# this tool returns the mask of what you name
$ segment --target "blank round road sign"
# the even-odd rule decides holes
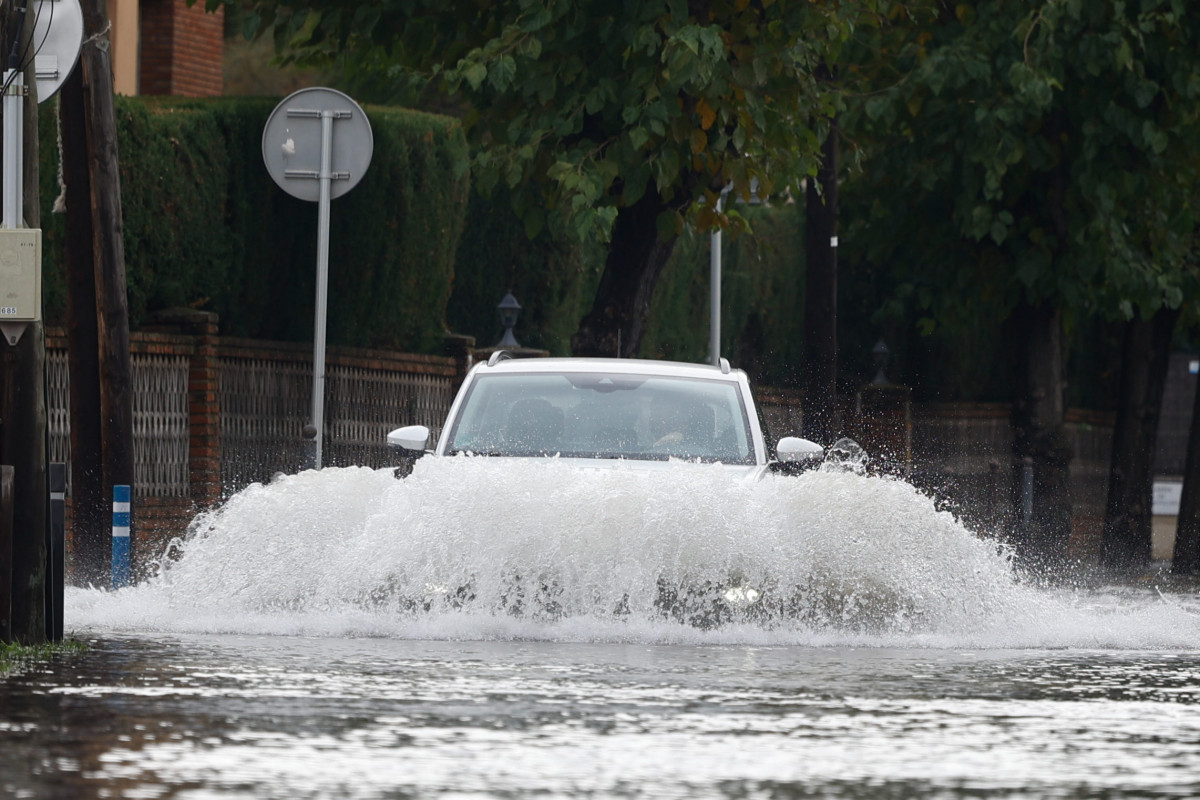
[[[287,193],[299,199],[314,202],[319,201],[322,136],[322,115],[333,115],[330,198],[337,198],[349,191],[359,182],[369,166],[373,150],[373,134],[365,113],[355,101],[343,93],[329,88],[315,87],[300,90],[288,96],[275,108],[264,127],[262,145],[264,163],[273,180]]]

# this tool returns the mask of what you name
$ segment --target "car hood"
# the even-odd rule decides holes
[[[569,470],[588,471],[621,470],[632,472],[659,472],[682,468],[711,469],[720,469],[732,478],[752,480],[762,476],[768,470],[764,464],[731,464],[691,462],[683,459],[653,460],[634,459],[588,458],[553,456],[542,457],[538,456],[476,456],[468,454],[457,454],[449,456],[437,456],[441,458],[457,459],[486,458],[489,462],[525,464],[532,463],[553,464]]]

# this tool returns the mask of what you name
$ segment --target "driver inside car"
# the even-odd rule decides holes
[[[667,449],[673,452],[683,451],[699,456],[711,450],[714,421],[713,410],[706,404],[693,400],[676,400],[659,398],[651,409],[649,423],[654,448]]]

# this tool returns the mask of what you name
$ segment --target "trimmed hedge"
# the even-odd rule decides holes
[[[453,331],[473,336],[482,348],[497,343],[502,334],[496,306],[510,289],[523,308],[514,335],[523,346],[546,349],[553,355],[570,355],[570,340],[584,314],[589,310],[604,263],[605,252],[599,247],[583,249],[576,243],[557,239],[547,230],[531,240],[526,236],[523,224],[514,216],[507,191],[498,187],[489,198],[472,195],[456,262],[454,287],[446,315]]]
[[[155,309],[185,305],[218,312],[225,334],[302,341],[312,337],[316,255],[317,205],[291,198],[274,184],[261,161],[262,127],[279,100],[270,98],[221,98],[209,100],[118,97],[117,118],[125,251],[131,322],[136,328]],[[328,341],[333,344],[433,352],[441,347],[458,243],[467,206],[466,144],[459,124],[453,119],[413,111],[367,107],[374,138],[373,163],[359,185],[331,205]],[[41,114],[42,187],[47,319],[59,323],[66,314],[63,284],[63,217],[49,213],[57,190],[56,114]]]

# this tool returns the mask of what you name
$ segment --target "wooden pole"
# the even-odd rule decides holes
[[[111,570],[111,509],[106,508],[103,481],[98,353],[90,181],[88,164],[82,69],[76,68],[62,87],[59,99],[59,122],[62,145],[61,167],[65,186],[65,232],[70,440],[71,472],[73,582],[83,585],[107,586]]]
[[[110,497],[113,485],[133,485],[133,428],[131,367],[117,140],[108,30],[109,23],[104,0],[86,0],[82,3],[85,37],[80,63],[83,71],[93,226],[93,248],[95,267],[101,430],[103,457],[104,495]],[[131,529],[131,544],[136,548]]]
[[[48,491],[46,469],[46,422],[44,380],[44,348],[43,329],[40,322],[30,323],[17,346],[0,345],[4,352],[4,425],[0,449],[4,454],[3,460],[15,466],[13,485],[14,499],[11,559],[11,641],[34,645],[45,640],[44,604],[46,569],[46,547]]]
[[[104,533],[105,505],[115,484],[133,484],[132,387],[117,144],[107,13],[104,0],[81,0],[85,36],[79,63],[79,84],[68,81],[62,98],[62,127],[64,139],[64,176],[67,182],[68,301],[72,394],[72,445],[81,447],[77,458],[73,451],[73,494],[75,518],[78,524],[76,578],[85,583],[108,585],[111,568],[111,546]]]
[[[32,645],[45,641],[45,583],[47,576],[48,493],[47,476],[47,421],[45,397],[45,353],[44,330],[42,322],[30,322],[16,346],[4,345],[3,427],[0,437],[0,461],[14,465],[11,561],[11,620],[9,634],[11,641]],[[10,65],[23,70],[28,93],[22,103],[23,135],[22,170],[24,185],[21,214],[26,227],[38,227],[40,223],[38,183],[37,112],[36,84],[31,58],[26,65]],[[31,21],[22,28],[22,47],[17,48],[18,53],[26,52],[32,34]]]
[[[12,642],[11,631],[11,547],[13,523],[13,466],[3,464],[0,468],[0,643],[8,643]]]
[[[837,330],[837,285],[838,157],[837,126],[835,117],[822,150],[822,161],[815,179],[809,179],[806,195],[806,281],[804,317],[805,347],[803,418],[805,436],[826,447],[830,446],[840,431],[841,422],[838,418],[837,384],[838,362]]]

